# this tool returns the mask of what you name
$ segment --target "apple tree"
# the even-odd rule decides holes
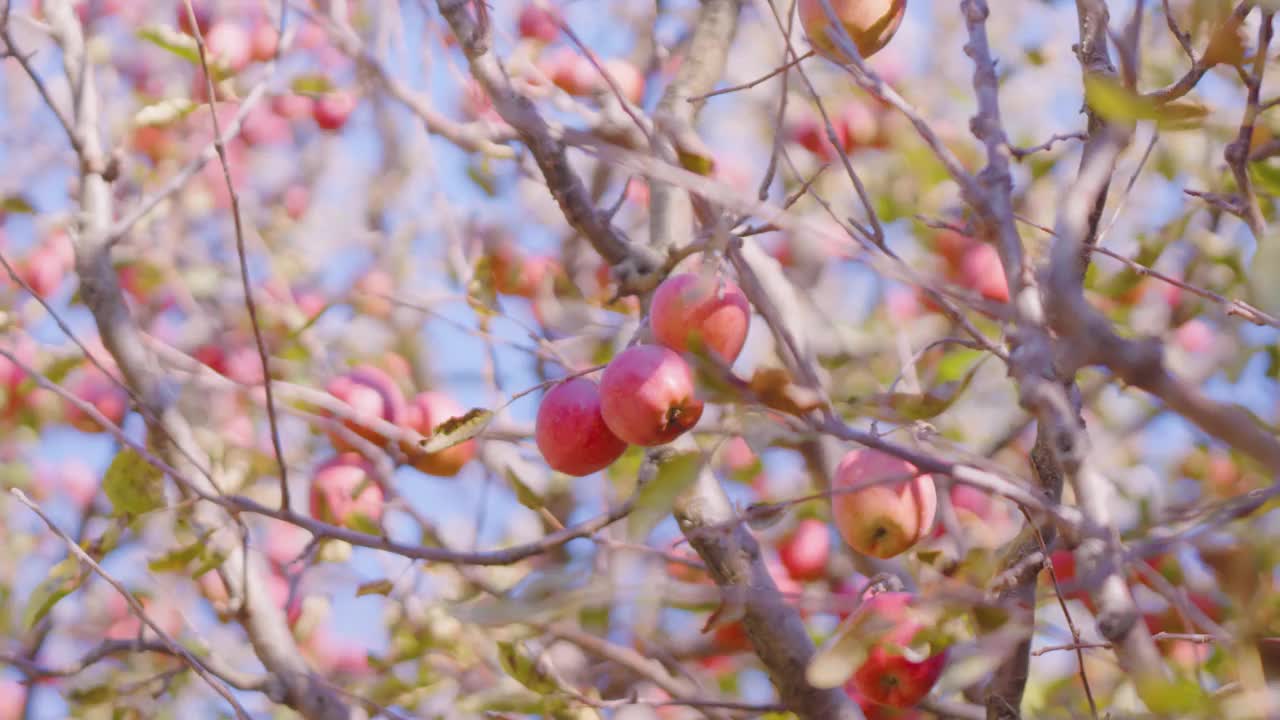
[[[0,483],[0,720],[48,718],[871,718],[1280,717],[1278,551],[1280,245],[1275,244],[1280,146],[1272,0],[661,0],[0,0]]]

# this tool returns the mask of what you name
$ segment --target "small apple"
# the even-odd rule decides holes
[[[270,103],[271,111],[283,118],[293,121],[312,116],[314,109],[315,100],[305,95],[289,93],[273,96]]]
[[[381,434],[358,421],[377,418],[393,424],[401,423],[406,414],[405,402],[399,387],[389,375],[377,367],[366,365],[356,368],[331,380],[325,388],[330,394],[349,405],[355,418],[342,421],[348,429],[376,445],[381,445],[385,440]],[[332,445],[340,451],[355,450],[340,433],[331,433]]]
[[[829,529],[826,523],[812,518],[806,518],[779,544],[778,551],[781,562],[790,577],[797,582],[803,582],[819,580],[826,576],[828,559],[830,554],[830,538]]]
[[[243,27],[231,21],[220,21],[215,23],[204,36],[206,48],[211,62],[232,72],[237,72],[245,68],[252,59],[252,48],[249,35]]]
[[[288,217],[296,222],[304,216],[309,206],[310,193],[307,187],[301,184],[294,184],[286,188],[282,197],[282,204]]]
[[[727,364],[732,364],[743,349],[750,323],[750,306],[746,297],[739,288],[727,279],[708,277],[693,273],[682,273],[669,277],[660,284],[654,294],[650,311],[650,323],[655,337],[659,343],[678,352],[687,352],[691,338],[696,338]]]
[[[593,93],[603,81],[590,60],[567,47],[562,47],[540,61],[539,66],[544,75],[555,85],[572,96],[587,96]]]
[[[849,154],[863,148],[883,146],[883,142],[880,120],[866,103],[855,100],[845,103],[834,121],[835,126],[840,130],[839,134],[843,139],[843,151]]]
[[[198,27],[201,35],[206,36],[210,31],[213,24],[213,11],[209,2],[202,0],[192,0],[191,7],[196,21],[194,27]],[[191,16],[188,12],[185,2],[179,2],[176,11],[176,20],[179,30],[189,35],[195,35],[195,31],[191,21]]]
[[[825,125],[819,115],[812,114],[795,123],[790,127],[789,134],[790,139],[813,154],[822,162],[829,162],[836,158],[837,150],[828,137]],[[838,122],[831,126],[841,146],[847,145],[847,139],[844,133],[844,126]]]
[[[645,86],[645,77],[630,61],[618,58],[612,58],[602,62],[602,67],[609,75],[618,89],[620,95],[633,104],[639,104],[643,98]],[[598,91],[603,92],[611,92],[608,82],[596,72]]]
[[[1006,304],[1010,297],[1007,283],[1000,257],[993,246],[986,244],[976,244],[967,250],[961,261],[960,278],[965,285],[977,291],[986,299]]]
[[[358,100],[354,94],[344,90],[335,90],[322,95],[315,101],[312,116],[318,127],[327,131],[337,131],[343,128],[356,107]]]
[[[900,708],[912,707],[925,697],[941,675],[947,661],[947,651],[943,650],[921,660],[910,659],[898,649],[910,646],[915,636],[923,627],[919,621],[911,617],[912,594],[904,592],[885,592],[867,598],[850,619],[854,623],[867,621],[891,624],[891,628],[869,649],[867,658],[854,674],[846,689],[877,704]]]
[[[518,16],[517,23],[518,34],[523,38],[533,40],[542,43],[551,43],[558,39],[560,32],[560,26],[563,21],[557,9],[543,2],[528,2],[521,10]]]
[[[310,514],[315,518],[329,524],[346,525],[359,516],[375,523],[380,521],[383,510],[383,490],[373,479],[373,467],[366,459],[355,453],[343,453],[321,464],[313,474],[309,497]]]
[[[854,43],[863,59],[869,58],[885,46],[898,30],[906,10],[906,0],[829,0],[832,10]],[[823,0],[799,0],[798,7],[800,20],[815,51],[837,62],[845,63],[845,55],[834,38],[838,36],[823,6]]]
[[[834,493],[832,505],[835,524],[844,540],[854,549],[864,554],[886,559],[902,553],[928,534],[933,524],[937,504],[936,489],[929,475],[919,475],[917,469],[906,461],[876,450],[860,449],[848,452],[838,467],[832,489]],[[839,492],[855,486],[863,486],[856,490]]]
[[[703,410],[703,402],[695,397],[693,372],[683,358],[669,348],[653,345],[636,345],[617,355],[604,370],[600,386],[602,415],[610,430],[627,443],[648,447],[666,444],[690,429],[699,421]]]
[[[261,62],[268,62],[275,59],[279,46],[279,35],[275,27],[265,21],[257,24],[252,31],[250,38],[251,56],[254,61]]]
[[[114,426],[119,427],[123,422],[128,410],[129,402],[128,393],[114,380],[94,365],[86,365],[73,373],[65,382],[65,387],[78,398],[92,406]],[[106,431],[99,423],[75,405],[68,405],[66,420],[68,424],[84,432],[93,433]]]
[[[425,436],[429,436],[442,422],[465,415],[465,409],[449,396],[440,392],[428,391],[417,394],[410,403],[407,411],[405,425]],[[413,467],[426,474],[443,477],[455,477],[464,466],[474,458],[476,453],[476,441],[472,439],[435,453],[425,454],[418,447],[405,443],[400,447],[409,458]]]
[[[537,412],[535,435],[538,448],[550,467],[563,473],[574,476],[585,476],[603,469],[611,464],[627,449],[627,443],[617,437],[605,423],[601,413],[601,401],[599,387],[595,382],[584,377],[577,377],[558,384],[545,395]]]

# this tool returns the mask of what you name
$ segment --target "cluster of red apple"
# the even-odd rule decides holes
[[[693,371],[681,354],[699,345],[728,365],[735,361],[743,348],[750,322],[749,302],[739,288],[727,279],[684,272],[667,278],[654,293],[649,319],[651,332],[657,344],[637,344],[621,352],[606,366],[599,384],[583,376],[559,383],[544,396],[536,417],[536,443],[551,468],[580,477],[606,468],[631,445],[648,447],[669,443],[693,427],[701,417],[704,403],[695,396]]]
[[[310,511],[315,518],[335,524],[350,524],[359,518],[376,524],[382,516],[383,490],[373,479],[374,473],[371,463],[361,455],[348,433],[380,447],[387,441],[386,435],[369,425],[380,421],[429,436],[442,422],[464,415],[464,409],[448,395],[435,391],[423,391],[406,401],[396,380],[382,369],[372,365],[362,365],[332,379],[325,390],[350,407],[341,421],[342,428],[329,431],[330,440],[338,455],[321,464],[313,475],[310,493]],[[399,447],[411,466],[424,473],[442,477],[455,477],[476,454],[476,441],[469,440],[434,453],[425,453],[414,443],[400,442]]]

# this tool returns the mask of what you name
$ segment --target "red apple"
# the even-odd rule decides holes
[[[263,106],[259,105],[248,112],[243,122],[240,137],[251,147],[270,144],[284,143],[292,139],[292,127],[288,120]]]
[[[73,373],[65,382],[65,387],[78,398],[92,406],[112,424],[118,427],[122,424],[128,410],[129,400],[127,393],[118,383],[95,366],[86,365]],[[67,423],[81,431],[93,433],[106,431],[95,420],[74,405],[68,405],[66,417]]]
[[[18,720],[22,718],[26,702],[26,687],[17,681],[11,680],[0,680],[0,720]]]
[[[906,461],[876,450],[861,449],[849,452],[840,463],[832,489],[835,493],[832,500],[834,521],[842,537],[851,547],[861,553],[881,558],[893,557],[905,551],[928,534],[933,524],[937,501],[934,483],[928,475],[918,475],[917,469]],[[839,492],[848,488],[888,478],[893,480],[867,485],[856,490]]]
[[[195,27],[199,28],[200,33],[203,37],[209,33],[213,23],[213,12],[209,3],[204,0],[194,0],[191,4],[196,21]],[[184,2],[179,2],[176,11],[176,20],[179,30],[189,35],[195,34],[190,15]]]
[[[884,47],[898,30],[906,10],[906,0],[829,0],[834,13],[864,59],[870,57]],[[837,35],[823,6],[823,0],[799,0],[798,7],[800,21],[812,45],[817,52],[838,62],[845,62],[844,54],[834,39]]]
[[[827,133],[825,124],[816,113],[806,117],[792,125],[789,132],[791,140],[815,155],[818,159],[824,162],[831,162],[837,156],[837,148],[831,142]],[[843,124],[836,122],[831,126],[841,146],[847,146],[847,138]]]
[[[539,64],[541,70],[553,84],[572,96],[586,96],[592,94],[603,81],[590,60],[567,47],[563,47],[542,59]]]
[[[157,165],[164,159],[173,155],[178,146],[171,133],[167,128],[150,125],[141,125],[133,130],[130,140],[130,147],[151,161],[152,165]]]
[[[1214,347],[1215,335],[1214,330],[1209,324],[1199,318],[1195,318],[1183,324],[1174,331],[1174,340],[1179,347],[1190,354],[1201,354],[1209,352]]]
[[[233,72],[238,72],[248,65],[252,58],[252,49],[249,35],[243,27],[231,21],[220,21],[215,23],[204,36],[208,57],[211,62]]]
[[[1009,291],[1001,260],[995,248],[987,244],[977,244],[967,250],[961,261],[960,278],[965,285],[977,291],[985,298],[996,302],[1005,303],[1009,301]]]
[[[594,381],[579,376],[557,385],[545,395],[538,409],[536,421],[536,443],[548,465],[556,470],[572,476],[585,476],[604,469],[620,456],[627,448],[627,444],[616,436],[605,423],[601,415],[601,403],[599,387]]]
[[[863,148],[878,146],[882,144],[880,120],[867,104],[855,100],[845,104],[834,121],[843,139],[843,150],[848,154]]]
[[[690,339],[696,338],[727,364],[733,364],[743,348],[750,322],[750,306],[746,297],[739,288],[726,278],[712,278],[693,273],[683,273],[669,277],[660,284],[654,294],[650,311],[650,322],[656,341],[678,352],[685,352],[689,349]]]
[[[64,279],[73,266],[73,258],[69,258],[55,246],[48,244],[42,244],[34,249],[16,268],[18,275],[30,288],[33,293],[42,298],[48,298],[60,288]]]
[[[261,22],[254,27],[250,37],[251,56],[254,61],[261,62],[268,62],[274,60],[279,48],[279,36],[276,28],[266,22]]]
[[[1006,501],[973,487],[959,483],[953,483],[949,492],[951,504],[960,528],[969,541],[983,547],[999,547],[1009,540],[1019,529],[1010,506]],[[933,533],[936,538],[945,535],[948,529],[938,522]]]
[[[283,118],[290,120],[298,120],[312,115],[314,110],[314,102],[312,98],[299,94],[287,93],[272,97],[270,105],[272,111]]]
[[[911,605],[915,596],[905,592],[885,592],[866,598],[849,622],[867,621],[892,623],[892,627],[870,648],[867,658],[853,676],[848,687],[850,691],[876,703],[893,707],[906,708],[912,707],[925,697],[939,678],[946,663],[948,653],[944,650],[919,661],[912,661],[897,649],[889,646],[908,647],[923,626],[911,616]]]
[[[697,424],[703,410],[703,402],[695,397],[693,373],[683,358],[668,348],[652,345],[635,345],[616,356],[605,369],[600,385],[602,414],[606,423],[616,436],[629,443],[646,447],[667,444]]]
[[[517,26],[520,37],[544,43],[554,42],[559,36],[562,19],[557,9],[542,2],[529,2],[522,8],[517,21]]]
[[[325,388],[328,392],[348,405],[355,418],[342,421],[348,429],[376,445],[381,445],[386,441],[382,435],[358,421],[377,418],[393,424],[399,424],[406,416],[405,402],[399,388],[389,375],[377,367],[364,365],[332,379]],[[341,452],[356,449],[337,432],[330,434],[333,447]]]
[[[309,499],[311,516],[324,522],[341,525],[348,524],[358,515],[375,523],[380,521],[383,509],[383,493],[381,488],[373,479],[373,467],[367,460],[355,453],[344,453],[321,464],[316,470],[312,479]]]
[[[466,410],[450,397],[440,392],[427,391],[417,394],[409,405],[405,425],[427,437],[442,423],[452,418],[463,416]],[[476,441],[472,439],[435,453],[424,454],[415,446],[402,443],[402,450],[410,458],[412,466],[424,473],[444,477],[454,477],[476,455]]]
[[[354,94],[343,90],[337,90],[325,94],[316,99],[313,109],[313,119],[321,129],[329,131],[338,131],[345,125],[357,105],[358,99]]]
[[[863,713],[865,720],[919,720],[923,717],[920,712],[909,708],[898,708],[876,703],[861,695],[851,683],[846,688],[846,692],[852,700],[858,704]]]
[[[826,576],[828,559],[830,554],[830,535],[827,523],[811,518],[806,518],[799,523],[792,533],[779,544],[778,551],[780,559],[789,576],[797,582],[816,581]]]

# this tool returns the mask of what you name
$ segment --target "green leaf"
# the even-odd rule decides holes
[[[370,535],[380,536],[383,534],[383,530],[377,521],[364,514],[359,512],[355,512],[348,517],[344,525],[350,529]]]
[[[823,689],[842,687],[866,659],[871,646],[894,626],[887,618],[880,616],[870,616],[855,612],[843,621],[832,635],[815,653],[806,670],[806,678],[813,687]]]
[[[1270,163],[1264,162],[1255,162],[1248,166],[1250,177],[1259,190],[1267,194],[1280,196],[1280,168]]]
[[[368,595],[380,595],[385,596],[390,594],[394,587],[394,583],[388,579],[381,579],[360,584],[357,588],[355,595],[357,597],[362,597]]]
[[[431,454],[451,448],[473,438],[483,432],[494,418],[494,412],[476,407],[463,415],[445,420],[434,428],[430,436],[419,445],[424,453]]]
[[[629,537],[635,542],[643,540],[664,516],[669,514],[677,497],[696,482],[705,460],[701,452],[682,452],[672,454],[660,460],[656,476],[637,490],[633,511],[628,520]]]
[[[36,214],[36,208],[24,195],[15,194],[4,196],[0,203],[0,212],[6,213],[29,214]]]
[[[198,104],[187,98],[168,98],[140,108],[134,115],[133,121],[136,126],[167,126],[185,117],[198,108]]]
[[[327,76],[319,74],[305,74],[295,77],[292,81],[290,85],[292,91],[297,94],[314,95],[322,95],[333,90],[335,86]]]
[[[44,618],[61,599],[73,592],[81,585],[88,575],[87,569],[82,568],[79,558],[68,557],[52,567],[47,576],[32,592],[23,613],[23,624],[27,629],[31,629]]]
[[[556,693],[560,687],[550,675],[540,657],[533,657],[523,643],[499,641],[497,645],[499,659],[502,667],[509,675],[533,692],[545,695]]]
[[[1144,679],[1140,678],[1135,681],[1138,695],[1153,713],[1160,716],[1198,716],[1208,707],[1210,699],[1205,690],[1195,678],[1183,675],[1167,681],[1156,674]]]
[[[1200,103],[1187,99],[1161,104],[1133,92],[1113,79],[1105,76],[1091,75],[1085,79],[1087,104],[1105,118],[1114,122],[1154,121],[1162,129],[1174,130],[1200,127],[1209,110]]]
[[[199,53],[195,38],[166,25],[155,24],[143,27],[137,31],[137,37],[182,58],[195,65],[199,65]]]
[[[163,473],[131,448],[125,448],[118,453],[106,471],[103,483],[103,488],[117,515],[138,515],[165,507]]]
[[[114,700],[116,696],[116,691],[114,686],[110,684],[104,684],[86,688],[74,688],[68,691],[67,698],[71,702],[83,705],[100,705]]]
[[[516,498],[521,505],[529,509],[534,510],[544,507],[544,500],[540,495],[523,482],[513,470],[509,466],[505,468],[505,477],[515,493]]]
[[[148,561],[148,568],[154,572],[177,572],[184,571],[190,563],[200,556],[205,547],[203,541],[198,541],[172,551]]]

